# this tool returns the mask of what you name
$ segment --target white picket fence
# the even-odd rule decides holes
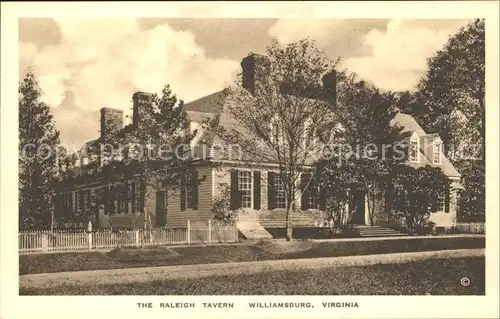
[[[470,223],[458,223],[456,224],[456,228],[461,232],[465,233],[469,233],[484,234],[485,232],[485,223],[483,222],[472,222]]]
[[[89,251],[99,249],[111,249],[119,247],[135,247],[169,245],[189,245],[208,244],[233,243],[238,241],[238,229],[234,226],[230,226],[212,225],[209,220],[208,225],[196,226],[192,226],[188,220],[187,226],[182,228],[158,228],[152,229],[118,230],[112,231],[108,229],[101,229],[91,232],[84,230],[57,230],[21,231],[18,236],[19,240],[19,253],[61,251]]]

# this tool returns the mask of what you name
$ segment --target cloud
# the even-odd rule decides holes
[[[274,25],[269,28],[268,35],[274,38],[282,45],[298,41],[304,38],[308,37],[315,40],[319,48],[323,50],[330,58],[335,59],[340,56],[344,58],[369,54],[371,49],[367,44],[363,42],[363,37],[372,30],[384,30],[389,20],[383,19],[282,19],[278,19]]]
[[[279,19],[269,30],[269,35],[274,38],[282,45],[308,37],[314,39],[330,58],[334,59],[339,55],[342,59],[342,66],[357,74],[363,79],[373,83],[382,89],[395,90],[408,90],[413,89],[427,68],[427,59],[437,52],[446,42],[448,37],[454,33],[462,26],[466,24],[468,20],[395,20],[373,19],[351,19],[337,20],[329,19],[311,20]]]
[[[460,20],[437,21],[429,20],[392,20],[388,23],[386,31],[372,30],[365,35],[363,39],[365,43],[371,47],[371,54],[364,56],[344,59],[343,66],[356,73],[362,78],[372,82],[380,88],[396,91],[403,90],[412,90],[416,85],[418,81],[425,73],[427,69],[427,60],[443,47],[450,36],[468,21]]]
[[[44,92],[43,100],[53,108],[63,142],[72,143],[84,143],[85,139],[79,140],[75,133],[64,134],[81,130],[93,132],[95,138],[98,134],[99,124],[97,120],[87,121],[98,118],[98,110],[105,106],[123,109],[126,115],[131,113],[131,98],[133,93],[138,90],[159,93],[165,84],[170,84],[174,92],[187,102],[220,89],[240,70],[239,62],[228,59],[212,59],[207,57],[203,48],[196,43],[193,34],[187,31],[174,31],[166,23],[147,30],[141,29],[136,19],[110,20],[55,20],[61,32],[61,40],[58,44],[46,46],[40,49],[28,42],[20,42],[21,73],[26,66],[33,66],[40,86]],[[81,115],[86,122],[81,122],[78,115]]]
[[[270,36],[275,38],[280,44],[286,44],[298,41],[306,37],[309,37],[317,41],[320,45],[324,45],[328,41],[332,40],[332,32],[335,32],[337,27],[341,24],[343,20],[321,19],[317,20],[305,19],[280,19],[272,26],[271,26],[268,32]]]

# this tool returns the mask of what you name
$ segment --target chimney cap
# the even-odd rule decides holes
[[[101,113],[110,112],[110,111],[112,112],[119,113],[117,112],[123,113],[123,111],[124,110],[115,108],[107,107],[102,107],[100,110]]]
[[[148,99],[152,97],[153,95],[154,94],[142,91],[138,91],[133,94],[133,98],[140,98],[138,97],[144,98],[148,98]]]
[[[244,63],[257,61],[261,62],[265,62],[270,63],[270,60],[268,56],[266,55],[250,52],[247,56],[243,58],[241,63],[244,64]]]

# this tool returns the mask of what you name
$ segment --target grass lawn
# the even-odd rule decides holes
[[[438,238],[426,238],[360,241],[319,242],[297,241],[291,244],[277,245],[278,241],[266,242],[260,242],[256,244],[220,246],[169,248],[165,247],[149,248],[120,248],[110,252],[84,252],[19,255],[19,269],[20,275],[28,274],[86,270],[109,269],[179,265],[236,262],[287,259],[328,257],[423,251],[476,248],[485,248],[485,237],[469,237],[455,238],[442,236]]]
[[[480,257],[453,259],[438,259],[399,264],[390,264],[359,267],[342,267],[319,270],[305,270],[267,271],[259,274],[205,277],[196,279],[162,280],[130,284],[96,285],[66,285],[45,289],[20,289],[20,295],[423,295],[427,294],[436,295],[485,295],[485,257]],[[460,279],[467,276],[470,280],[470,285],[465,287],[460,284]]]

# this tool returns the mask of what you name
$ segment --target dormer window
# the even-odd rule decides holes
[[[442,144],[440,140],[439,139],[433,142],[433,154],[432,152],[433,159],[433,164],[435,165],[439,165],[441,164],[442,148]]]
[[[283,129],[280,125],[279,120],[277,116],[275,116],[271,119],[270,124],[270,138],[271,142],[274,146],[276,144],[280,145],[282,144],[284,140],[283,133]]]
[[[410,140],[409,155],[409,159],[411,163],[417,163],[419,162],[420,148],[420,140],[418,135],[416,132],[411,136]]]
[[[316,142],[314,129],[313,122],[311,118],[307,118],[304,123],[303,138],[303,146],[304,152],[307,148],[307,147]]]

